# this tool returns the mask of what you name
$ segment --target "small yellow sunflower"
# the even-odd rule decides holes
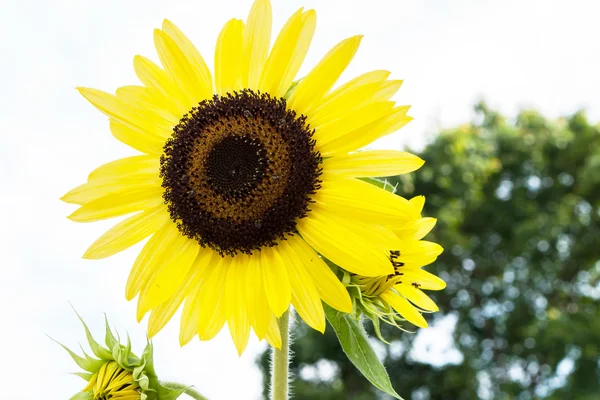
[[[83,390],[84,395],[91,399],[103,399],[120,398],[134,400],[140,400],[141,397],[139,384],[133,379],[133,373],[118,365],[117,361],[110,361],[103,364],[99,371],[93,375],[88,384]]]
[[[111,131],[117,139],[142,153],[103,165],[90,174],[86,183],[68,192],[62,200],[82,206],[68,217],[80,223],[132,214],[104,234],[86,252],[84,258],[106,258],[150,236],[136,260],[126,286],[127,300],[138,296],[138,320],[149,312],[149,336],[157,334],[183,303],[179,342],[187,343],[197,334],[202,341],[214,337],[227,323],[238,352],[244,351],[251,327],[260,340],[265,338],[276,348],[281,340],[276,320],[292,305],[309,326],[322,332],[326,328],[322,301],[343,312],[352,312],[352,302],[344,286],[319,255],[360,276],[380,276],[394,273],[388,250],[400,247],[398,236],[383,225],[417,219],[418,213],[409,201],[356,178],[403,174],[419,168],[424,161],[413,155],[396,151],[356,151],[409,123],[408,106],[397,106],[391,99],[403,82],[389,79],[389,71],[370,71],[336,87],[336,83],[358,49],[362,36],[351,37],[334,46],[304,78],[295,80],[315,31],[316,12],[301,9],[292,15],[271,44],[271,6],[268,0],[256,0],[246,21],[233,19],[226,23],[218,38],[215,53],[214,77],[197,49],[173,23],[165,20],[161,29],[154,30],[154,41],[162,67],[139,55],[134,58],[134,69],[142,85],[120,87],[114,95],[96,89],[78,88],[82,95],[109,118]]]
[[[423,218],[419,217],[391,228],[400,240],[399,247],[389,250],[389,262],[393,267],[393,273],[380,276],[362,276],[358,274],[346,273],[345,280],[357,305],[355,312],[359,314],[364,314],[372,320],[375,326],[377,334],[381,338],[379,330],[379,319],[397,327],[397,322],[405,320],[421,328],[425,328],[429,325],[420,312],[434,312],[439,310],[435,302],[422,290],[442,290],[447,286],[442,279],[422,269],[422,267],[433,263],[444,249],[436,243],[422,240],[433,228],[436,223],[436,218]],[[422,195],[409,200],[420,215],[425,200]]]
[[[77,314],[84,328],[89,346],[96,359],[83,351],[83,356],[78,355],[65,346],[58,342],[70,355],[77,365],[85,371],[73,373],[87,381],[87,385],[79,392],[70,398],[70,400],[105,400],[109,399],[130,400],[174,400],[189,389],[185,385],[159,382],[154,366],[152,344],[148,342],[140,358],[132,352],[129,338],[126,345],[121,344],[109,326],[108,322],[105,318],[105,347],[96,341],[83,319]]]

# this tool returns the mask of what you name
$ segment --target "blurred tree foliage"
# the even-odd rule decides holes
[[[556,399],[591,400],[600,398],[600,185],[600,125],[591,125],[582,112],[553,122],[534,111],[524,111],[512,122],[481,103],[476,108],[478,115],[474,122],[441,133],[419,154],[427,162],[421,170],[407,176],[389,178],[406,198],[423,193],[427,199],[424,215],[438,217],[438,224],[428,238],[442,244],[446,250],[435,263],[426,268],[442,277],[449,285],[443,292],[431,292],[441,311],[427,317],[434,325],[450,321],[451,329],[435,331],[442,343],[446,334],[460,354],[448,363],[439,353],[423,357],[412,356],[421,336],[386,328],[384,334],[392,346],[379,346],[394,387],[406,399]],[[330,326],[324,336],[301,324],[296,327],[293,370],[297,377],[294,386],[294,399],[365,400],[382,398],[345,358]],[[268,354],[263,354],[260,363],[268,383]]]

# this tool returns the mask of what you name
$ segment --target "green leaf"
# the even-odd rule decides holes
[[[380,390],[389,395],[397,399],[403,400],[395,391],[392,386],[388,375],[383,365],[377,357],[375,352],[369,343],[367,335],[363,327],[354,319],[348,314],[339,312],[324,304],[325,312],[328,320],[335,332],[344,351],[348,358],[371,383]]]
[[[391,184],[385,179],[384,180],[372,178],[358,178],[358,179],[371,184],[387,191],[392,193],[396,193],[397,189],[397,185],[395,186]]]

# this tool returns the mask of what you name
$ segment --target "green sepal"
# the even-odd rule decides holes
[[[143,393],[142,400],[155,400],[162,399],[159,394],[160,385],[154,369],[153,358],[153,348],[151,342],[148,341],[148,343],[143,352],[140,360],[141,364],[133,370],[133,377],[138,383],[142,389]]]
[[[127,335],[127,345],[125,346],[121,345],[117,343],[112,350],[112,358],[121,366],[129,370],[133,370],[133,369],[141,364],[141,360],[137,357],[131,352],[131,341],[129,335]]]
[[[152,343],[148,340],[146,347],[145,347],[141,358],[145,365],[145,370],[152,375],[156,375],[154,366],[153,357],[153,347]]]
[[[96,367],[95,370],[96,371],[101,368],[101,366],[107,361],[105,360],[98,360],[91,357],[83,348],[81,344],[79,346],[84,356],[87,361]]]
[[[62,348],[66,350],[78,366],[84,370],[93,373],[97,372],[104,363],[104,361],[100,360],[94,360],[86,357],[86,358],[81,357],[72,351],[61,343],[50,337],[50,339],[59,344]]]
[[[366,333],[362,325],[350,315],[345,313],[339,312],[324,304],[325,313],[328,321],[333,328],[337,336],[341,346],[348,358],[363,375],[377,388],[387,394],[397,399],[403,400],[395,391],[392,386],[389,377],[385,368],[377,356],[369,341]]]
[[[77,312],[72,305],[73,310],[82,324],[85,330],[87,339],[90,347],[95,356],[103,360],[111,360],[111,353],[106,349],[99,344],[93,337],[87,325],[82,318]]]
[[[72,375],[75,375],[80,377],[86,381],[88,381],[89,382],[92,378],[94,374],[93,373],[79,372],[73,372]]]
[[[283,98],[287,100],[289,99],[296,88],[303,78],[301,78],[293,82],[292,83],[284,95]]]
[[[389,183],[386,179],[366,178],[356,178],[358,179],[376,186],[387,191],[391,193],[396,193],[397,189],[397,185],[393,185]]]
[[[89,392],[80,392],[71,397],[69,400],[93,400],[93,396],[91,392],[87,391]]]
[[[111,349],[115,347],[118,343],[117,339],[116,339],[111,330],[108,321],[106,314],[105,315],[105,332],[106,330],[105,337],[105,343],[108,349]]]
[[[139,384],[142,391],[142,400],[154,399],[157,397],[156,390],[150,388],[150,378],[145,374],[144,369],[144,365],[134,368],[132,375],[135,381]],[[155,393],[150,393],[154,391]]]
[[[390,344],[383,336],[381,332],[380,323],[380,319],[378,318],[370,318],[370,319],[372,322],[374,329],[375,333],[379,340],[386,344],[390,345]]]

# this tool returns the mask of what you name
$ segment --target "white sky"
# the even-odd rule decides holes
[[[0,119],[2,123],[0,220],[2,224],[0,247],[0,309],[2,317],[0,377],[3,399],[46,399],[64,400],[83,387],[83,381],[66,373],[78,370],[66,353],[43,335],[47,333],[74,348],[86,339],[68,302],[72,302],[97,333],[101,336],[104,311],[121,333],[128,331],[139,351],[143,346],[146,325],[134,322],[135,304],[124,300],[124,284],[139,246],[113,258],[97,262],[81,260],[81,253],[112,223],[74,224],[65,218],[73,208],[57,200],[65,191],[83,182],[89,170],[112,159],[133,154],[111,137],[106,119],[81,98],[73,87],[88,86],[111,91],[121,85],[138,83],[131,67],[134,53],[154,57],[151,32],[168,16],[192,38],[210,63],[215,41],[222,24],[231,17],[244,18],[251,1],[73,0],[2,0],[0,32]],[[585,107],[591,119],[600,121],[600,1],[503,0],[422,1],[412,0],[367,1],[362,0],[294,1],[273,0],[276,30],[293,11],[302,5],[318,10],[318,28],[306,63],[313,64],[337,41],[358,33],[367,35],[347,77],[372,69],[390,69],[394,77],[406,80],[397,100],[411,105],[415,121],[380,146],[398,147],[407,142],[420,147],[426,135],[441,127],[466,121],[472,114],[472,104],[482,97],[511,116],[522,106],[533,106],[554,117]],[[178,321],[171,324],[155,338],[157,367],[160,377],[194,384],[211,399],[259,399],[261,376],[253,367],[254,357],[264,347],[254,341],[240,360],[226,332],[210,343],[195,341],[181,350],[177,341]]]

